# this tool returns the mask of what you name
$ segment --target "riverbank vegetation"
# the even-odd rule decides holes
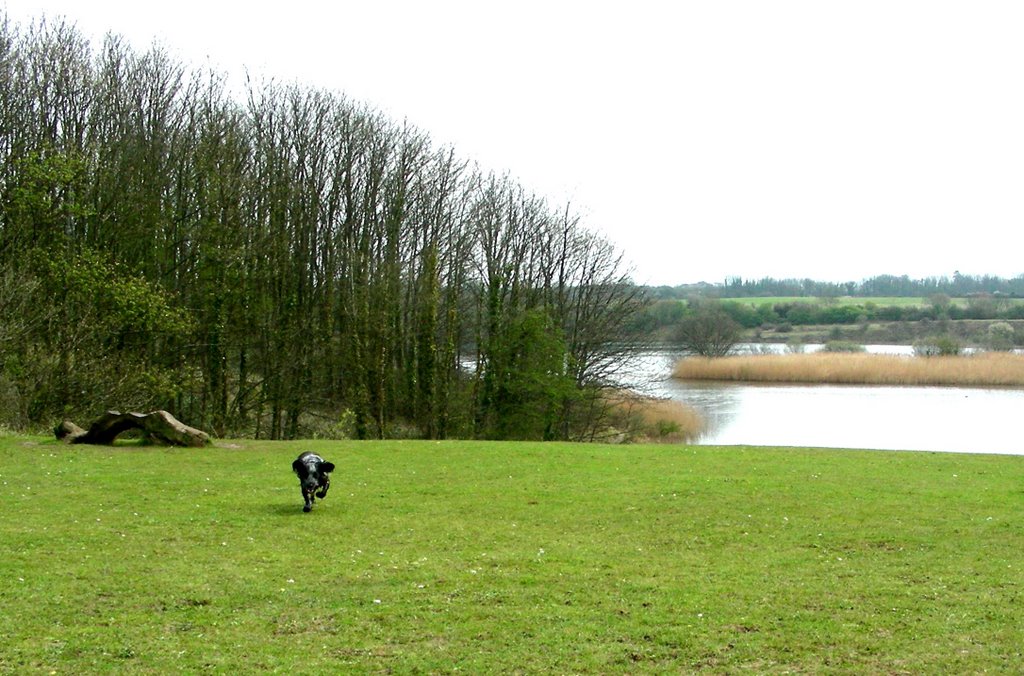
[[[676,400],[651,397],[623,390],[609,394],[609,401],[617,413],[616,418],[622,421],[621,425],[608,429],[615,435],[601,440],[608,441],[654,443],[675,443],[695,441],[705,428],[706,422],[693,407]]]
[[[1024,299],[981,294],[967,298],[855,297],[851,296],[830,298],[791,297],[721,298],[706,289],[702,294],[683,299],[662,298],[654,301],[637,319],[638,328],[662,344],[685,343],[690,326],[711,308],[720,317],[735,325],[736,340],[743,342],[763,342],[800,344],[823,343],[836,340],[866,344],[956,343],[963,347],[1003,350],[1024,346]]]
[[[705,380],[778,383],[909,385],[923,386],[930,385],[977,387],[1024,387],[1024,355],[1005,353],[983,353],[966,356],[947,356],[917,357],[831,351],[807,354],[736,355],[716,359],[695,357],[681,359],[672,370],[673,377],[685,380]]]
[[[0,520],[1,673],[195,673],[199,672],[590,673],[1007,673],[1024,662],[1024,566],[1019,565],[1024,543],[1024,464],[1021,457],[796,449],[498,442],[222,442],[214,452],[134,446],[66,447],[44,438],[0,437],[0,512],[18,517]],[[305,515],[290,462],[308,448],[336,463],[331,492]],[[307,531],[327,535],[310,542],[299,539]]]

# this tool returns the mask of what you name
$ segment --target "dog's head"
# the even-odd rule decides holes
[[[329,473],[335,469],[334,464],[311,452],[304,452],[292,464],[293,469],[300,481],[303,494],[309,500],[313,495],[318,489],[324,494],[329,484]]]

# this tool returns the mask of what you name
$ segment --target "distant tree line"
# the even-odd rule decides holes
[[[218,73],[188,70],[157,46],[140,53],[112,35],[95,51],[75,27],[57,21],[24,28],[2,20],[0,35],[0,425],[31,428],[65,417],[91,418],[106,408],[166,408],[185,422],[217,433],[276,438],[323,435],[590,439],[610,422],[602,393],[635,343],[633,318],[646,304],[611,244],[585,229],[571,208],[554,208],[506,176],[480,170],[409,124],[398,123],[339,94],[291,85],[249,83],[243,96],[232,95]]]
[[[966,305],[950,304],[937,297],[936,302],[917,306],[888,305],[875,303],[869,301],[861,304],[836,304],[809,302],[788,302],[754,307],[748,304],[726,301],[721,303],[724,310],[745,328],[754,328],[765,325],[784,323],[795,325],[816,325],[851,324],[869,322],[976,319],[980,320],[1003,319],[1024,319],[1024,305],[1016,303],[1002,303],[990,297],[971,298]]]
[[[728,278],[721,284],[707,283],[653,287],[649,291],[654,298],[685,298],[695,295],[711,296],[723,298],[760,297],[818,297],[823,298],[844,296],[865,297],[908,297],[929,298],[938,294],[954,297],[964,297],[980,294],[989,294],[1008,297],[1024,297],[1024,275],[1008,279],[989,275],[979,276],[963,275],[956,271],[953,276],[912,279],[908,276],[881,275],[857,282],[832,283],[806,279],[782,279],[764,278],[757,280],[746,280],[739,277]]]
[[[686,334],[709,323],[721,333],[725,317],[738,329],[787,326],[848,325],[869,322],[912,322],[932,320],[1024,320],[1024,303],[992,295],[971,296],[965,303],[952,303],[948,296],[938,294],[920,305],[892,305],[866,300],[862,302],[837,302],[827,299],[811,298],[807,300],[753,303],[742,300],[719,300],[696,295],[687,300],[657,300],[634,318],[635,329],[641,333],[666,335],[666,328],[670,340],[677,327]]]

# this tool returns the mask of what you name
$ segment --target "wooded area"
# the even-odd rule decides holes
[[[609,425],[602,389],[612,385],[623,354],[634,348],[628,321],[645,303],[611,244],[588,231],[570,207],[553,207],[505,175],[485,171],[431,141],[428,134],[335,93],[272,83],[249,83],[243,94],[233,95],[217,72],[191,71],[156,46],[141,54],[115,36],[94,49],[74,27],[56,21],[26,28],[3,21],[0,35],[0,424],[17,428],[37,427],[111,408],[167,411],[215,434],[279,438],[310,436],[589,439]]]

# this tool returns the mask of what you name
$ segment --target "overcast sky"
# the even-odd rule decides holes
[[[92,0],[5,0],[9,17],[22,24],[42,16],[68,18],[98,45],[106,31],[126,36],[140,50],[156,42],[188,64],[339,91],[428,132],[437,144],[453,144],[460,156],[509,175],[558,206],[571,201],[589,228],[606,236],[624,252],[639,283],[671,284],[769,276],[853,282],[876,275],[1024,274],[1024,2],[915,0],[799,1],[743,0],[599,2],[569,1],[342,0],[266,3],[181,0],[151,3]]]

